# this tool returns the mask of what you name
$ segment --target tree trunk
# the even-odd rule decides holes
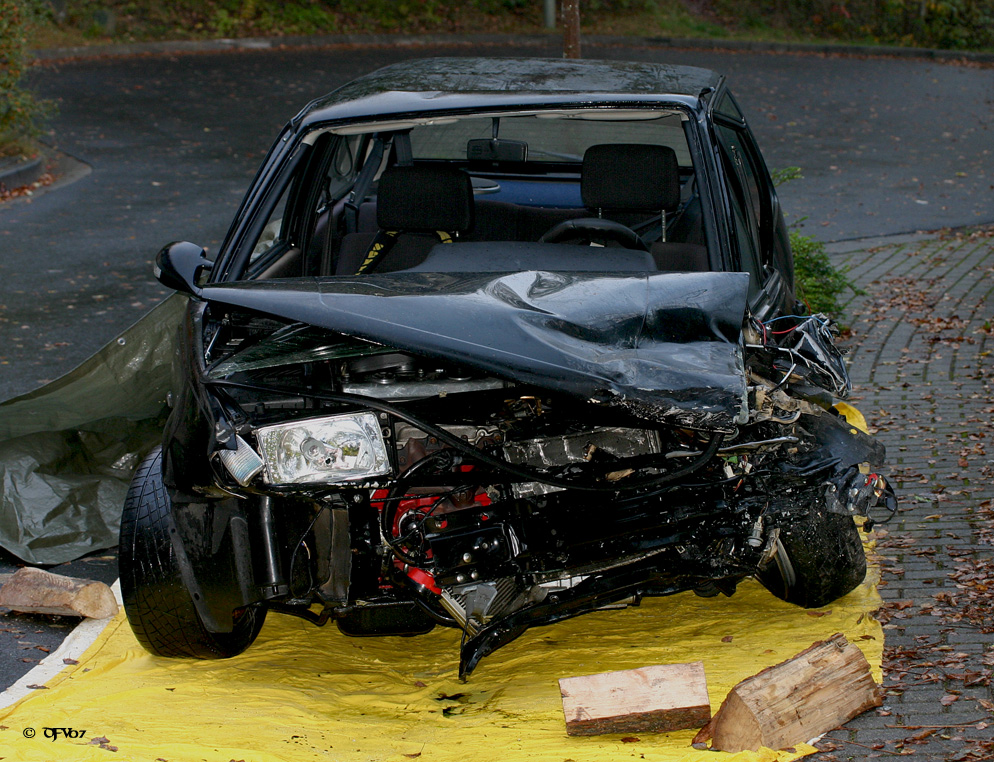
[[[562,0],[562,12],[564,32],[563,58],[581,58],[580,33],[580,23],[579,0]]]

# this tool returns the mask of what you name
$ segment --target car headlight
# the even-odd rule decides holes
[[[338,483],[359,480],[389,473],[390,465],[385,444],[377,418],[373,413],[366,412],[303,420],[263,427],[255,430],[258,446],[266,465],[268,481],[275,484]]]

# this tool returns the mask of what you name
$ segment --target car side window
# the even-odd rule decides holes
[[[762,204],[756,172],[743,145],[740,132],[722,124],[715,124],[715,131],[728,182],[729,200],[732,210],[734,231],[739,251],[741,268],[751,274],[752,290],[756,291],[761,287],[763,280],[761,229],[762,219]]]
[[[359,169],[359,152],[362,135],[350,135],[340,139],[334,149],[334,154],[328,170],[325,192],[328,197],[325,201],[338,200],[352,185]]]
[[[715,113],[719,115],[724,116],[736,122],[741,123],[745,121],[744,117],[734,100],[729,91],[725,90],[717,102],[714,108]]]
[[[267,253],[273,250],[285,242],[286,234],[284,223],[286,219],[285,211],[290,190],[288,186],[283,192],[279,200],[270,214],[265,226],[262,231],[252,250],[249,262],[254,262]]]

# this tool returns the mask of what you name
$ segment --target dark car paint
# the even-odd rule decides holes
[[[663,420],[667,406],[700,427],[727,430],[743,412],[744,388],[739,332],[745,301],[744,273],[659,275],[641,278],[621,277],[623,295],[631,303],[627,318],[641,322],[637,335],[624,336],[621,322],[589,344],[587,366],[573,369],[569,354],[548,341],[551,336],[566,337],[564,316],[546,315],[502,298],[486,298],[486,307],[474,303],[478,292],[491,295],[503,278],[485,280],[447,277],[448,290],[413,276],[366,276],[361,280],[236,281],[246,266],[249,248],[291,173],[309,157],[311,147],[300,142],[313,128],[357,121],[389,121],[442,112],[504,111],[519,108],[677,106],[687,111],[686,133],[704,195],[724,207],[721,214],[705,203],[704,212],[714,262],[725,270],[737,270],[737,255],[724,243],[733,239],[725,224],[729,204],[721,178],[723,170],[708,129],[709,107],[724,90],[724,77],[700,68],[637,63],[512,59],[499,61],[443,58],[407,62],[382,69],[309,103],[288,123],[267,155],[234,220],[205,286],[194,288],[184,333],[181,379],[177,378],[176,409],[165,431],[164,478],[178,497],[194,502],[213,481],[210,452],[230,444],[234,428],[200,380],[205,372],[201,331],[205,303],[244,308],[295,320],[417,352],[472,365],[482,370],[608,402],[627,402]],[[481,341],[459,334],[485,310],[506,324],[528,325],[521,316],[543,315],[549,328],[530,337],[531,352],[520,349],[520,327],[511,341],[503,330]],[[722,295],[696,314],[694,323],[705,328],[696,338],[674,336],[666,321],[686,317],[687,283]],[[751,301],[762,314],[790,306],[793,285],[784,278],[773,278],[776,287]],[[594,351],[608,346],[614,356],[631,355],[612,366]],[[582,278],[589,299],[603,279],[588,274]],[[671,334],[664,340],[641,333],[660,329]],[[668,376],[649,381],[663,367]],[[649,283],[661,286],[649,297]],[[200,442],[193,450],[182,443]]]
[[[358,277],[247,282],[206,287],[201,296],[211,303],[257,311],[476,368],[495,375],[606,402],[625,397],[656,409],[656,420],[727,431],[740,418],[745,394],[739,335],[744,310],[747,276],[742,273],[575,273],[531,272],[504,274],[407,272]]]
[[[232,448],[241,425],[235,404],[226,410],[225,386],[252,389],[252,384],[215,378],[204,361],[203,332],[206,313],[234,311],[270,317],[468,367],[485,374],[614,410],[622,419],[658,422],[712,434],[702,458],[712,458],[723,436],[748,418],[741,321],[748,311],[763,317],[793,309],[793,279],[783,219],[772,186],[766,187],[763,284],[742,270],[727,221],[731,213],[724,168],[710,125],[712,102],[725,91],[722,77],[703,70],[635,64],[511,60],[500,62],[438,59],[389,67],[309,104],[291,121],[267,157],[234,222],[205,286],[186,279],[193,294],[184,330],[174,410],[165,434],[164,480],[177,503],[173,543],[183,578],[203,622],[211,631],[225,632],[231,610],[285,594],[272,571],[277,551],[250,547],[252,535],[267,536],[269,498],[262,495],[257,508],[225,495],[215,480],[213,454],[220,448]],[[292,172],[313,153],[301,139],[315,127],[357,122],[393,121],[433,114],[481,113],[546,108],[657,108],[662,105],[681,109],[701,196],[712,266],[718,273],[618,273],[533,271],[508,273],[417,272],[278,280],[243,281],[251,245]],[[657,573],[639,563],[606,574],[600,582],[574,597],[529,608],[480,633],[463,649],[463,671],[470,671],[480,658],[535,624],[547,624],[631,594],[667,594],[694,584],[683,572]],[[842,463],[883,456],[871,443],[836,437],[830,427],[814,460]],[[368,515],[373,482],[339,489],[339,498]],[[363,397],[310,391],[305,395],[317,411],[323,401],[363,407]],[[735,124],[750,154],[763,161],[743,120]],[[366,397],[369,409],[384,411],[391,407]],[[336,508],[335,527],[351,522]],[[220,564],[215,555],[242,559]]]

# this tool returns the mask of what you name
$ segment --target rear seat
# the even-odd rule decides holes
[[[460,200],[455,221],[451,209],[447,214],[424,201],[434,195],[425,191],[446,189],[450,194],[456,189],[461,197],[468,186],[468,176],[460,170],[414,166],[389,170],[392,179],[403,179],[399,192],[388,194],[392,205],[402,204],[402,210],[383,210],[375,199],[361,204],[357,220],[357,233],[345,237],[337,261],[336,274],[354,274],[368,255],[377,231],[402,229],[410,235],[400,235],[391,252],[371,268],[381,272],[409,268],[419,263],[439,240],[434,230],[458,231],[458,240],[470,242],[501,241],[535,242],[559,222],[591,216],[588,208],[553,208],[521,205],[480,195]],[[679,180],[672,182],[665,192],[665,198],[654,197],[642,188],[629,188],[608,173],[600,171],[585,175],[586,200],[589,206],[610,208],[615,219],[630,225],[647,220],[646,213],[633,211],[646,203],[640,200],[636,204],[628,196],[642,193],[650,198],[649,210],[659,207],[673,209],[679,202]],[[659,270],[703,272],[710,269],[706,247],[700,243],[677,241],[652,243],[650,252]],[[619,152],[631,152],[632,146],[598,146],[603,152],[603,160],[614,161]],[[658,194],[655,181],[646,180],[645,186]],[[693,223],[688,218],[676,221],[682,223]],[[457,178],[459,188],[452,185]]]
[[[587,212],[582,208],[551,208],[519,205],[512,203],[483,198],[478,198],[476,202],[476,223],[466,240],[483,241],[508,240],[525,242],[536,241],[550,228],[562,221],[586,216]]]

